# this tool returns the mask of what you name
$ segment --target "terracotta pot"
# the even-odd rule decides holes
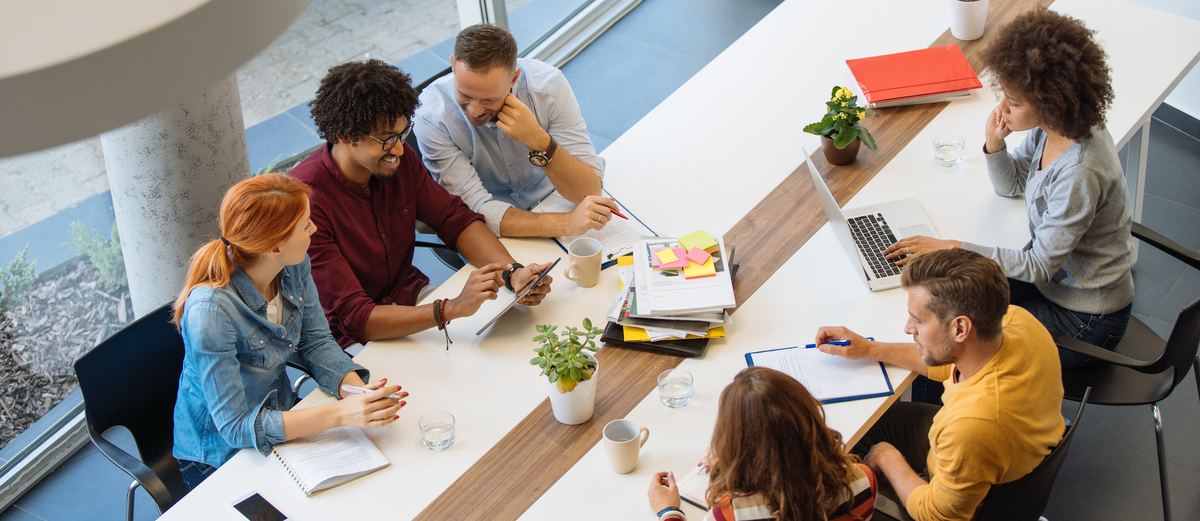
[[[831,138],[822,135],[821,139],[822,145],[822,149],[827,160],[830,164],[842,166],[851,164],[855,161],[861,144],[861,140],[857,138],[849,144],[844,149],[838,149]]]

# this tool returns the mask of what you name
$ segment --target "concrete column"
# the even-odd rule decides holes
[[[218,217],[221,198],[232,185],[250,175],[245,133],[236,76],[231,74],[198,96],[143,120],[103,134],[101,139],[134,311],[140,317],[175,299],[182,287],[189,258],[202,243],[219,237]]]

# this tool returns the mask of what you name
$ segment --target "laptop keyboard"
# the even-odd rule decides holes
[[[847,219],[853,238],[859,250],[867,260],[876,278],[881,278],[901,274],[901,268],[884,256],[882,252],[897,240],[881,213]]]

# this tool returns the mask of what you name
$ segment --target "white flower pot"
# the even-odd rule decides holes
[[[950,25],[951,35],[960,40],[975,40],[983,36],[988,10],[989,0],[966,1],[962,0],[948,0],[949,5]]]
[[[548,383],[548,391],[553,413],[556,420],[567,425],[577,425],[588,421],[593,415],[595,401],[596,383],[599,373],[598,363],[595,372],[590,379],[581,382],[571,391],[563,394],[559,391],[556,383]],[[590,353],[585,353],[589,360],[595,363],[595,358]]]

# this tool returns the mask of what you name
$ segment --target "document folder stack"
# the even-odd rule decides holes
[[[946,101],[968,96],[971,90],[982,88],[981,82],[957,45],[951,44],[944,46],[846,61],[858,84],[870,108],[880,108]]]
[[[602,340],[616,345],[667,352],[680,356],[701,356],[709,338],[724,337],[724,325],[730,321],[725,309],[736,306],[732,288],[732,277],[737,267],[729,262],[732,249],[728,250],[720,239],[712,239],[711,254],[701,254],[702,264],[694,257],[695,265],[675,269],[654,260],[658,252],[688,245],[688,236],[679,239],[669,238],[644,239],[639,241],[632,256],[622,258],[618,265],[618,273],[623,287],[608,312],[609,323]],[[681,266],[687,260],[679,260]]]

